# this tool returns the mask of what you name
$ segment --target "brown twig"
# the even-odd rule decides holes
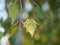
[[[20,2],[21,14],[21,16],[23,12],[22,5],[22,0],[20,0]],[[22,19],[20,17],[20,28],[18,29],[22,30],[21,21]]]
[[[41,5],[39,5],[35,2],[33,1],[34,4],[39,7]]]

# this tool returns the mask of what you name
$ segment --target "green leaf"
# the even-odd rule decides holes
[[[42,18],[42,9],[41,8],[36,6],[35,9],[35,11],[39,20],[40,19]]]
[[[18,12],[18,9],[16,3],[14,3],[11,5],[12,6],[8,8],[9,12],[9,15],[12,19],[12,23],[13,23],[16,16]]]
[[[35,20],[31,19],[27,19],[24,24],[24,27],[27,29],[25,30],[31,34],[31,37],[33,37],[36,27],[37,27],[36,24]]]
[[[17,26],[12,26],[10,30],[11,35],[13,35],[15,32],[17,28]]]

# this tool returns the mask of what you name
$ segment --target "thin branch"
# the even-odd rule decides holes
[[[33,11],[32,15],[33,13],[33,17],[34,19],[34,14],[35,16],[34,11],[34,0],[32,0]]]
[[[22,0],[20,0],[20,2],[21,14],[20,14],[21,16],[23,12],[22,5]],[[22,27],[21,24],[21,17],[20,20],[20,29],[19,27],[20,31]]]
[[[21,13],[23,11],[22,6],[22,1],[20,0],[20,5]]]
[[[11,4],[15,4],[17,0],[13,0],[15,1]]]
[[[20,20],[22,24],[24,24],[23,20]]]
[[[33,17],[34,19],[35,12],[34,8],[34,4],[38,6],[39,8],[39,5],[38,4],[33,1],[35,0],[31,1],[33,2]],[[36,23],[36,25],[41,25],[38,23]]]
[[[33,1],[34,4],[39,7],[41,5],[39,5],[35,2]]]
[[[13,25],[16,26],[19,24],[19,20]]]

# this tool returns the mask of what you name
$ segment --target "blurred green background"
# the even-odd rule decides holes
[[[28,13],[29,14],[29,17],[28,18],[33,18],[36,22],[39,23],[39,25],[37,25],[37,27],[35,31],[33,37],[31,37],[31,35],[25,31],[25,28],[22,26],[23,28],[22,28],[22,31],[19,31],[19,25],[12,37],[9,39],[10,40],[11,45],[60,45],[60,0],[34,0],[34,9],[33,9],[34,10]],[[11,21],[5,24],[2,25],[5,27],[6,30],[6,33],[8,29],[10,28],[15,17],[15,18],[20,7],[19,6],[20,5],[19,2],[20,0],[17,0],[16,3],[14,3],[15,2],[15,0],[6,0],[6,4],[9,4],[11,2],[13,3],[13,5],[9,7],[9,6],[7,6],[8,8],[7,9],[10,10],[8,11],[9,12],[9,16],[12,18],[12,22]],[[42,6],[45,2],[48,2],[49,3],[49,9],[45,11],[43,11]],[[22,3],[25,3],[23,2],[24,0],[22,0]],[[34,15],[33,15],[33,11],[34,11]],[[32,0],[30,0],[32,2]],[[25,8],[23,7],[23,8]],[[46,6],[47,7],[47,6]],[[1,21],[2,22],[2,21]],[[11,25],[10,25],[11,24]],[[5,25],[5,26],[4,25]],[[10,26],[9,25],[10,25]]]

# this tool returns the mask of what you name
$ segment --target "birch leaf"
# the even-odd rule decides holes
[[[12,6],[8,8],[9,12],[9,16],[12,18],[12,24],[18,12],[18,9],[16,3],[15,3],[11,5]]]
[[[27,19],[24,24],[24,27],[27,29],[25,30],[31,34],[31,37],[33,37],[35,30],[37,26],[36,25],[36,21],[33,19]]]
[[[13,35],[17,29],[17,26],[12,26],[10,30],[11,35]]]

